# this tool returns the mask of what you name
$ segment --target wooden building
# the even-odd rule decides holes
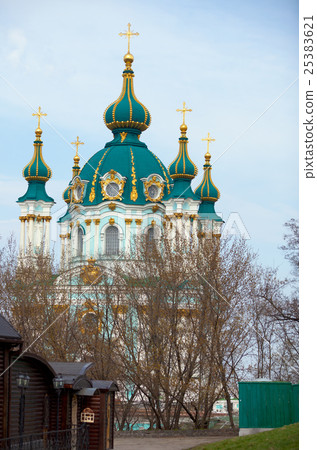
[[[60,431],[69,430],[72,434],[72,441],[74,445],[74,431],[82,426],[82,412],[89,408],[94,421],[89,424],[89,449],[96,450],[113,449],[114,413],[114,399],[118,386],[113,381],[97,380],[90,380],[86,373],[93,363],[69,362],[48,362],[39,356],[29,353],[22,353],[23,340],[13,327],[0,314],[0,439],[18,437],[21,424],[20,420],[21,390],[17,385],[16,380],[19,374],[25,374],[29,376],[29,385],[24,391],[25,395],[23,416],[24,420],[24,435],[31,435],[46,436],[57,430],[57,422]],[[58,392],[53,385],[53,379],[58,376],[62,377],[62,386],[58,403]]]

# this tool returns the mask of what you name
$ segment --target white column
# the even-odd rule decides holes
[[[21,222],[20,237],[20,241],[19,246],[21,256],[22,255],[24,255],[25,251],[25,224],[26,220],[27,220],[25,216],[22,216],[19,218]]]
[[[45,253],[49,253],[50,249],[50,222],[51,218],[50,216],[46,216],[44,217],[45,223],[45,236],[44,247],[44,251]]]
[[[125,221],[126,225],[125,242],[126,243],[125,248],[125,252],[127,257],[129,258],[131,255],[131,227],[132,219],[126,218]]]
[[[181,236],[182,234],[182,221],[183,213],[174,213],[174,215],[176,219],[176,228],[177,234],[178,232]]]
[[[31,252],[35,251],[34,250],[34,223],[35,215],[31,214],[30,213],[27,217],[28,223],[28,249],[31,248]]]
[[[99,231],[100,219],[94,219],[94,225],[95,223],[94,232],[94,258],[97,259],[98,259],[99,255]]]
[[[65,264],[67,268],[69,261],[69,260],[71,256],[71,234],[69,233],[67,233],[66,236],[65,254]]]
[[[91,219],[87,219],[85,220],[86,226],[86,258],[90,258],[91,254]]]
[[[192,223],[192,241],[194,245],[197,245],[198,243],[198,235],[197,237],[198,228],[197,215],[193,215],[195,214],[191,215]]]
[[[64,268],[66,261],[65,262],[66,257],[65,250],[65,243],[66,235],[61,234],[59,235],[61,242],[61,256],[60,260],[62,268]]]

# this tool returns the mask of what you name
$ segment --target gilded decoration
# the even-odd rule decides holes
[[[152,212],[155,213],[159,208],[160,207],[156,204],[157,205],[153,205],[152,208]]]
[[[164,183],[159,180],[158,176],[154,175],[147,180],[143,180],[144,182],[144,186],[145,196],[147,201],[156,202],[160,201],[162,198],[164,194]]]
[[[114,211],[116,208],[116,204],[111,202],[108,206],[111,211]]]
[[[101,269],[97,266],[95,266],[95,264],[96,260],[92,257],[88,259],[88,265],[83,267],[81,270],[80,276],[83,282],[88,285],[94,284],[99,281],[99,280],[101,273]]]
[[[112,225],[116,224],[115,223],[115,219],[114,218],[110,218],[109,220],[109,224]]]
[[[105,156],[109,150],[108,148],[104,153],[98,164],[94,174],[93,176],[92,185],[89,197],[89,201],[92,202],[94,201],[95,197],[95,186],[98,174],[99,174],[99,169]]]
[[[134,156],[132,150],[133,149],[130,149],[131,155],[131,161],[132,169],[131,167],[132,173],[131,172],[132,180],[132,190],[130,195],[130,199],[135,202],[137,200],[138,196],[137,190],[136,187],[137,180],[136,175],[134,161]]]
[[[136,225],[141,225],[142,223],[142,219],[135,219]]]
[[[121,132],[120,135],[121,139],[121,143],[125,140],[127,136],[127,132]]]
[[[125,178],[112,169],[100,179],[102,198],[104,200],[122,200],[122,196],[124,188],[125,182]]]
[[[70,189],[71,189],[72,193],[71,199],[72,203],[82,203],[84,194],[84,189],[85,185],[81,180],[79,177],[76,177],[74,182]]]
[[[82,310],[78,312],[78,319],[81,324],[80,329],[83,334],[94,333],[95,333],[95,327],[97,327],[98,332],[101,332],[102,328],[102,322],[101,318],[103,314],[102,312],[98,310],[98,306],[95,302],[87,301],[83,306]],[[95,316],[96,322],[97,323],[93,325],[94,330],[89,329],[85,324],[84,322],[85,316],[89,316],[87,315],[91,315]]]
[[[133,220],[134,219],[127,218],[126,217],[125,222],[127,225],[131,225]]]

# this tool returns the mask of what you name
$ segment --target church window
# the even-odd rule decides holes
[[[148,187],[148,191],[149,197],[153,198],[151,199],[156,199],[158,197],[159,193],[159,189],[157,185],[153,184],[152,184]]]
[[[149,243],[153,243],[154,239],[154,228],[152,227],[148,229],[147,236],[147,242]]]
[[[106,192],[109,197],[117,197],[119,193],[120,189],[119,185],[117,183],[113,182],[112,182],[108,184],[106,188]]]
[[[105,236],[105,251],[106,255],[110,256],[119,254],[119,234],[118,229],[114,226],[110,226],[106,229]]]
[[[77,244],[78,242],[77,249],[77,254],[78,256],[82,256],[83,254],[83,247],[84,233],[82,228],[79,228],[78,231],[78,239]]]

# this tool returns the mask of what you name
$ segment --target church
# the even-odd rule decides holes
[[[119,34],[128,38],[128,52],[124,55],[123,86],[119,97],[108,106],[102,115],[105,125],[113,134],[104,147],[91,156],[84,166],[80,167],[79,149],[82,142],[78,139],[72,143],[76,149],[71,180],[62,195],[67,205],[67,212],[59,219],[61,260],[74,267],[88,261],[100,264],[105,260],[120,258],[128,260],[133,258],[133,246],[137,238],[145,237],[151,241],[166,233],[181,231],[192,240],[203,239],[207,234],[220,238],[223,221],[215,212],[215,205],[221,194],[212,181],[209,146],[213,140],[208,132],[207,147],[202,178],[197,188],[193,190],[191,184],[199,171],[190,157],[190,151],[184,114],[191,111],[184,102],[182,108],[175,110],[182,113],[178,151],[168,167],[143,143],[143,132],[150,128],[151,118],[149,110],[136,96],[133,83],[134,73],[132,67],[134,58],[130,51],[130,38],[135,35],[128,24],[128,32]],[[50,251],[50,232],[51,210],[55,200],[46,193],[46,184],[52,176],[52,171],[44,159],[42,133],[40,121],[44,114],[39,107],[37,112],[32,115],[38,118],[38,125],[35,131],[34,152],[30,161],[21,172],[28,183],[27,192],[16,200],[21,208],[20,257],[30,252],[37,253],[42,247],[46,253]]]

